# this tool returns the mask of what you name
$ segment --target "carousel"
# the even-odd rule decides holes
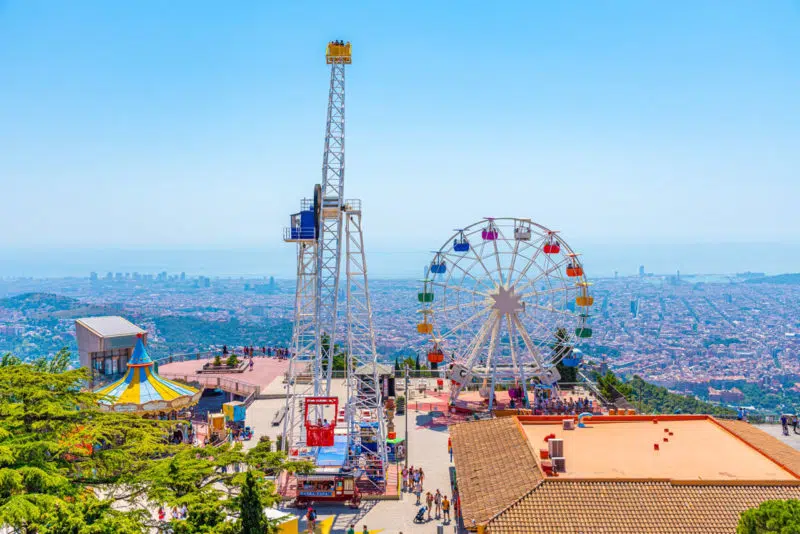
[[[189,386],[160,377],[154,369],[155,364],[146,351],[141,334],[139,334],[131,359],[127,365],[127,371],[121,379],[109,385],[102,387],[94,391],[101,397],[99,401],[100,408],[107,411],[122,412],[131,412],[152,415],[173,413],[191,406],[199,401],[202,391]]]

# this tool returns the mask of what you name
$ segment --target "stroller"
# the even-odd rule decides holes
[[[422,523],[425,521],[424,517],[427,510],[426,506],[422,506],[418,511],[415,517],[414,518],[414,522],[417,523]]]

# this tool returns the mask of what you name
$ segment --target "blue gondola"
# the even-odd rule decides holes
[[[432,262],[430,268],[430,272],[434,274],[444,274],[446,271],[446,265],[443,258],[442,259],[441,254],[437,253]]]
[[[453,248],[455,252],[468,252],[470,248],[469,243],[464,235],[463,231],[459,231],[459,234],[454,241]]]

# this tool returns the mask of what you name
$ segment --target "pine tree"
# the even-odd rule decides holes
[[[260,491],[252,471],[247,471],[239,499],[239,503],[241,527],[241,534],[263,534],[266,529],[266,523],[263,511],[263,507]]]
[[[80,388],[90,378],[86,369],[63,372],[47,372],[60,369],[64,360],[63,356],[46,363],[30,365],[18,363],[8,357],[0,367],[0,470],[3,482],[0,494],[0,523],[22,532],[37,533],[47,524],[47,532],[140,532],[144,516],[140,510],[118,512],[111,509],[109,501],[101,501],[90,488],[102,485],[108,487],[126,482],[148,461],[165,455],[169,450],[166,437],[168,423],[146,419],[130,414],[103,412],[97,408],[97,396]]]

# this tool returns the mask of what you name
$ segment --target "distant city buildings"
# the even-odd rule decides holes
[[[638,273],[640,277],[644,277],[645,275],[645,269],[644,265],[640,265],[639,268]]]
[[[728,404],[734,404],[741,403],[745,397],[742,391],[735,387],[729,390],[723,389],[717,389],[710,387],[708,389],[708,400]]]

